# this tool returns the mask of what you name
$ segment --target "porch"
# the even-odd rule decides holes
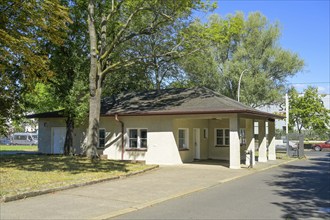
[[[256,161],[264,163],[270,160],[276,160],[275,145],[275,121],[267,118],[260,118],[237,114],[225,115],[216,117],[212,116],[201,118],[194,116],[194,118],[182,118],[174,120],[174,126],[173,133],[177,142],[178,147],[181,159],[183,163],[190,163],[194,161],[206,161],[207,163],[214,162],[219,163],[232,169],[241,169],[241,163],[247,166],[251,166],[255,165]],[[259,144],[256,146],[256,137]],[[255,158],[256,152],[259,157]]]

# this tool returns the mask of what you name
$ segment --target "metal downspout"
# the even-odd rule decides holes
[[[121,124],[121,146],[122,150],[121,155],[121,160],[123,160],[124,156],[124,123],[120,120],[119,119],[117,113],[115,116],[115,120]]]

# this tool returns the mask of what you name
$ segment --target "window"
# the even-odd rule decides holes
[[[99,131],[99,148],[104,148],[105,146],[105,135],[106,133],[104,128],[100,128]]]
[[[188,129],[179,129],[178,132],[178,145],[179,149],[188,149]]]
[[[215,129],[215,142],[216,146],[229,146],[230,142],[230,134],[229,129]]]
[[[203,135],[204,139],[207,139],[208,137],[208,130],[209,129],[205,128],[203,130]]]
[[[216,129],[216,145],[223,145],[223,140],[224,134],[223,133],[223,129]]]
[[[130,129],[128,130],[129,140],[129,148],[147,148],[147,129]]]
[[[27,136],[25,135],[14,135],[14,140],[27,140]]]
[[[246,133],[244,128],[241,128],[240,131],[240,143],[241,145],[245,145],[246,143]]]

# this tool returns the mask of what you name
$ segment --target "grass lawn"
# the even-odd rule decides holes
[[[0,198],[17,195],[24,193],[40,190],[44,190],[59,187],[65,186],[109,178],[143,170],[152,166],[139,163],[132,163],[119,161],[101,160],[93,163],[88,159],[81,157],[58,156],[40,155],[1,155],[0,160]]]
[[[34,145],[30,146],[20,145],[0,145],[0,154],[3,151],[30,151],[28,152],[36,151],[37,153],[38,149],[38,146]]]

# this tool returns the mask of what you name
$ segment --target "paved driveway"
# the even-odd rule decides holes
[[[284,162],[280,160],[264,163],[260,163],[253,169],[244,168],[237,170],[229,169],[216,163],[206,164],[186,164],[178,166],[162,166],[158,169],[140,175],[132,176],[128,178],[105,182],[44,195],[1,204],[0,215],[1,219],[102,219],[111,217],[153,205],[169,199],[174,198],[211,187],[261,170],[266,169]]]

